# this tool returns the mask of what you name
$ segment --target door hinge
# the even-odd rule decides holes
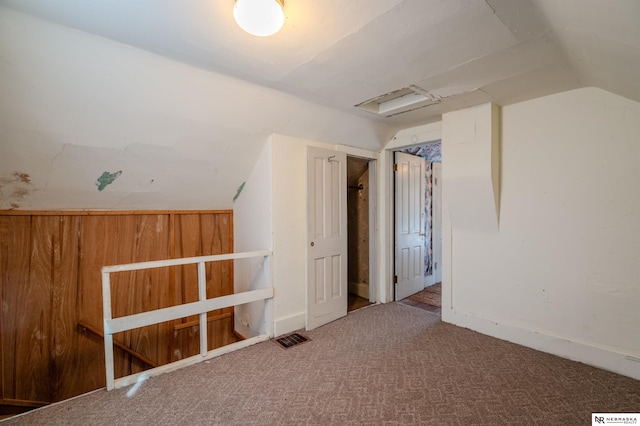
[[[438,183],[438,179],[436,178],[438,177],[434,178],[434,184],[437,185]]]
[[[398,279],[397,275],[394,275],[393,279],[393,283],[396,284],[398,283]]]
[[[396,172],[398,171],[398,164],[394,164],[393,170]]]
[[[437,269],[438,267],[438,263],[436,262],[434,262],[434,269]]]

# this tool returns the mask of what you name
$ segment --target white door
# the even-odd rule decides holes
[[[425,236],[424,232],[425,214],[425,160],[420,157],[404,153],[396,152],[395,157],[395,233],[396,244],[395,257],[395,300],[401,300],[424,289],[424,250]]]
[[[432,200],[433,212],[433,230],[432,234],[433,242],[433,273],[435,277],[435,283],[442,282],[442,199],[441,179],[442,175],[442,163],[433,163],[433,196]]]
[[[308,241],[307,324],[307,329],[310,330],[330,322],[346,315],[348,299],[347,267],[347,205],[346,154],[308,146],[307,155],[308,216]]]

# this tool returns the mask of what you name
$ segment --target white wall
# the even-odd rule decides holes
[[[260,154],[254,167],[242,190],[234,202],[234,252],[242,252],[271,250],[273,245],[272,182],[272,144],[269,140]],[[271,332],[270,313],[272,309],[272,302],[255,302],[238,306],[234,309],[235,330],[247,338]],[[234,293],[265,288],[271,284],[271,261],[262,258],[236,260],[234,266]]]
[[[443,224],[445,249],[443,263],[449,268],[444,277],[443,320],[640,379],[640,189],[640,104],[595,88],[586,88],[503,107],[501,132],[502,140],[500,211],[499,231],[492,233],[473,232],[451,226],[445,207]],[[443,169],[461,160],[453,154],[447,156],[443,146]],[[447,204],[447,180],[443,179],[443,199]]]
[[[0,7],[0,194],[0,209],[201,209],[230,208],[237,188],[247,178],[266,140],[274,132],[315,140],[325,140],[377,150],[394,132],[386,125],[313,104],[280,92],[227,76],[206,71],[108,40],[47,22]],[[123,172],[102,191],[97,191],[96,180],[104,173]]]
[[[456,159],[447,165],[443,173],[443,179],[446,180],[449,213],[453,226],[457,229],[490,232],[498,231],[499,213],[499,170],[500,166],[499,139],[499,107],[488,103],[444,114],[443,121],[442,156]]]
[[[306,262],[307,223],[306,148],[308,142],[280,135],[273,135],[273,176],[274,252],[273,275],[276,288],[275,313],[275,334],[279,335],[304,328],[306,319],[306,287],[307,283]]]

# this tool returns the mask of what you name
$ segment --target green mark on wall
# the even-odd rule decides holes
[[[119,176],[122,174],[122,171],[118,171],[113,173],[110,173],[105,171],[97,180],[95,184],[98,188],[98,192],[103,190],[110,184]]]
[[[243,182],[237,190],[237,191],[233,199],[233,202],[235,202],[237,198],[238,198],[244,187],[246,183],[247,182]]]

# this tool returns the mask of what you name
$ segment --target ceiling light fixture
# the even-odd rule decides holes
[[[236,22],[242,29],[251,34],[257,36],[269,36],[279,31],[283,25],[285,17],[284,14],[284,0],[236,0],[233,12]]]

